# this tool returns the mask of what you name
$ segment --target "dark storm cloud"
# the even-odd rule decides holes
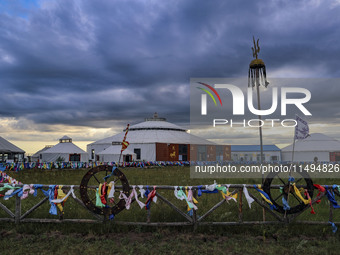
[[[12,6],[0,12],[0,87],[2,98],[0,102],[0,117],[25,118],[41,124],[60,124],[99,127],[108,127],[113,119],[119,124],[128,121],[138,122],[156,112],[174,122],[185,124],[189,122],[189,77],[246,77],[251,58],[252,34],[260,38],[261,56],[267,64],[268,76],[272,73],[279,74],[282,69],[287,71],[291,77],[336,77],[340,75],[338,64],[340,53],[338,28],[340,24],[339,7],[336,2],[326,1],[321,4],[315,1],[250,1],[246,2],[232,1],[74,1],[40,1],[40,6],[36,5],[22,7]],[[335,91],[325,91],[318,87],[312,87],[310,92],[316,91],[318,98],[313,102],[315,110],[321,113],[327,105],[331,106],[330,117],[337,115],[338,100]]]

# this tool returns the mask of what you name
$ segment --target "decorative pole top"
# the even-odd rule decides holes
[[[254,58],[249,65],[248,78],[248,87],[253,87],[262,85],[266,87],[267,87],[269,83],[268,82],[266,78],[266,69],[265,64],[263,60],[258,58],[258,55],[260,51],[259,40],[258,38],[256,42],[254,37],[253,35],[253,41],[254,47],[251,47],[252,49],[253,56]]]
[[[256,43],[255,41],[254,35],[253,38],[254,47],[250,47],[252,48],[253,56],[255,59],[252,60],[250,64],[250,68],[252,69],[263,68],[265,65],[263,61],[263,60],[258,58],[258,54],[260,51],[259,43],[259,39],[257,39]]]
[[[253,35],[253,39],[254,47],[252,47],[253,54],[253,58],[254,56],[257,60],[258,56],[258,54],[260,51],[259,43],[259,39],[258,38],[256,43],[255,44],[255,39]]]

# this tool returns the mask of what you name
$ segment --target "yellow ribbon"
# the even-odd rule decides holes
[[[113,182],[110,182],[107,187],[108,187],[107,191],[107,195],[108,193],[109,195],[112,188]]]
[[[272,205],[273,205],[273,202],[271,200],[267,199],[265,195],[264,195],[260,192],[261,197],[268,203]],[[263,191],[262,186],[261,185],[257,185],[258,189],[262,191]]]
[[[223,198],[223,199],[227,199],[228,197],[231,198],[235,198],[233,199],[237,200],[238,194],[239,193],[231,194],[233,193],[228,191],[230,190],[227,190],[227,193],[225,193],[221,190],[220,192]]]
[[[295,183],[291,185],[294,187],[294,190],[296,194],[302,201],[305,205],[307,205],[311,202],[311,198],[310,198],[307,200],[304,198],[303,197],[301,194],[300,190],[297,188]]]
[[[104,185],[100,183],[99,186],[98,190],[99,198],[102,194],[102,185]]]
[[[64,186],[60,185],[57,192],[58,192],[57,197],[57,199],[62,199],[67,195],[63,192],[62,187]],[[62,203],[58,203],[56,204],[59,209],[61,213],[64,213]],[[67,198],[66,199],[62,202],[66,202]]]
[[[192,201],[189,201],[195,203],[196,204],[199,202],[194,198],[196,197],[192,196]],[[185,187],[185,191],[187,198],[188,196],[188,187]],[[187,211],[190,211],[191,209],[188,205],[187,207]]]

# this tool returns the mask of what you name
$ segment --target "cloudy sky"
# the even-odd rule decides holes
[[[280,0],[270,1],[206,1],[190,0],[180,1],[132,0],[98,0],[94,1],[82,0],[1,0],[0,5],[0,135],[32,154],[46,144],[55,144],[62,135],[67,134],[82,145],[120,132],[127,123],[135,124],[150,116],[156,111],[171,122],[190,128],[190,77],[246,77],[252,56],[251,48],[253,34],[260,39],[260,57],[266,62],[268,77],[340,78],[339,60],[340,56],[340,0],[312,1]],[[321,112],[326,112],[331,125],[320,124],[318,118],[309,120],[315,131],[322,131],[339,139],[338,128],[340,88],[314,86],[309,88],[312,94],[311,108]],[[292,138],[281,134],[274,138],[268,137],[268,142],[288,143]]]

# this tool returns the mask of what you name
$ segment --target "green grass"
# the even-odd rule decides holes
[[[299,224],[260,226],[229,226],[199,227],[194,233],[192,227],[161,227],[119,226],[111,223],[101,224],[51,224],[25,223],[17,225],[10,223],[0,222],[0,254],[21,254],[25,252],[40,254],[45,254],[49,251],[53,254],[111,254],[115,253],[122,254],[189,254],[198,253],[203,254],[212,253],[235,254],[290,254],[295,253],[308,254],[339,254],[340,245],[339,238],[339,233],[333,234],[329,225],[305,225]],[[212,184],[214,179],[190,179],[189,167],[165,167],[148,169],[130,168],[122,170],[131,184],[164,185],[176,185],[180,186],[206,184]],[[24,183],[57,184],[79,184],[83,176],[88,170],[27,170],[19,172],[8,172],[9,175]],[[185,220],[159,199],[157,204],[151,204],[151,221],[181,221]],[[209,221],[238,221],[238,204],[231,201],[224,204],[205,220]],[[329,212],[329,202],[324,198],[321,203],[315,206],[316,215],[311,215],[309,210],[304,213],[297,219],[304,220],[327,221]],[[117,221],[146,221],[146,211],[141,209],[134,203],[129,210],[125,210],[116,216]],[[92,218],[88,211],[79,206],[70,198],[65,205],[65,218]],[[201,215],[222,199],[220,194],[204,194],[199,200],[197,215]],[[244,198],[243,215],[244,220],[262,220],[262,208],[254,202],[250,210]],[[37,218],[59,218],[48,214],[49,206],[47,202],[28,217]],[[175,198],[172,191],[162,191],[160,193],[184,211],[186,210],[186,203]],[[42,199],[43,195],[39,192],[38,197],[29,196],[27,200],[22,200],[22,212],[26,211],[35,203]],[[259,183],[261,180],[241,179],[218,179],[217,183]],[[13,210],[15,198],[1,202]],[[313,180],[322,184],[337,184],[337,180],[324,180]],[[334,210],[334,221],[340,221],[339,212]],[[7,217],[1,209],[0,217]],[[267,214],[267,220],[272,220],[271,216]],[[14,244],[19,244],[15,249]]]

